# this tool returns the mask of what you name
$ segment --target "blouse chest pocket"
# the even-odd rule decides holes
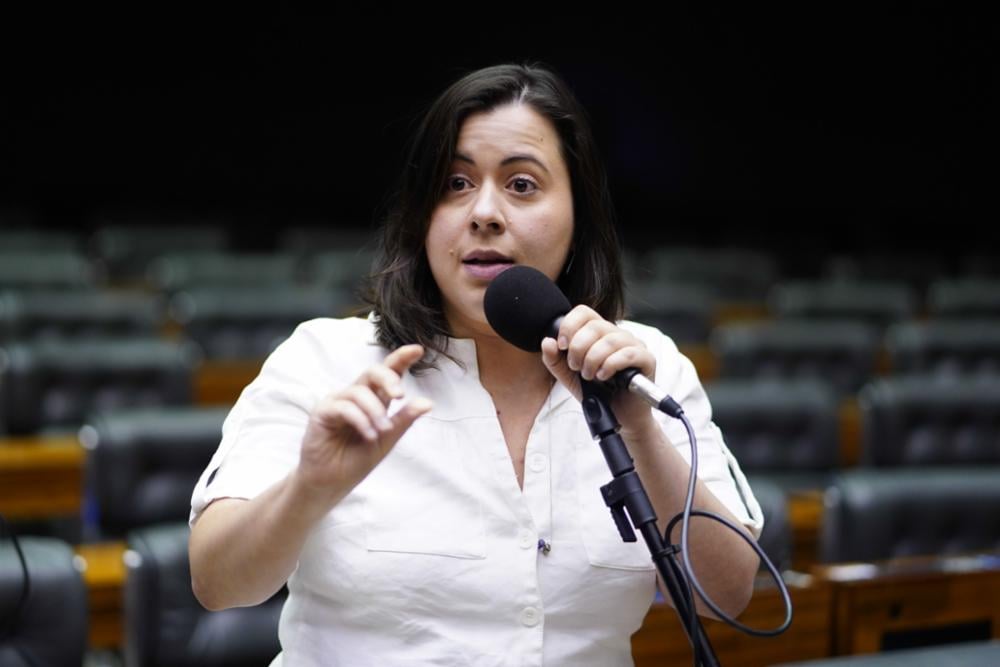
[[[363,518],[366,548],[370,552],[388,552],[432,555],[468,559],[486,558],[486,541],[482,502],[478,494],[482,490],[468,453],[460,446],[454,430],[426,418],[416,422],[394,449],[357,489],[363,500]]]
[[[624,570],[651,571],[655,569],[648,549],[640,533],[636,531],[637,542],[624,542],[601,492],[601,487],[612,479],[611,475],[598,444],[592,441],[581,441],[576,446],[576,475],[577,497],[580,510],[580,527],[583,543],[590,563],[594,566]]]

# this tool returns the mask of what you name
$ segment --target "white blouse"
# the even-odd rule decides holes
[[[557,382],[537,416],[527,442],[523,490],[519,486],[490,395],[479,382],[474,340],[450,339],[449,351],[460,363],[439,357],[437,369],[403,378],[405,395],[429,397],[435,407],[415,422],[384,461],[315,527],[289,580],[279,631],[284,665],[523,667],[549,665],[608,667],[631,665],[630,636],[639,628],[655,594],[655,570],[644,542],[623,543],[598,489],[612,478],[597,443],[592,440],[579,403]],[[310,410],[324,395],[347,385],[388,353],[374,342],[374,324],[362,319],[318,319],[303,323],[266,361],[259,376],[245,389],[224,424],[222,443],[193,492],[191,523],[212,500],[223,497],[253,498],[293,470]],[[700,479],[757,536],[762,526],[762,514],[743,475],[711,419],[711,408],[691,362],[658,329],[623,321],[657,356],[657,383],[682,404],[698,436]],[[659,419],[670,441],[689,460],[688,437],[680,421]]]

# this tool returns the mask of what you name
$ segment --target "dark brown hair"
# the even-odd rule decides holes
[[[474,71],[454,83],[430,105],[406,147],[404,170],[382,221],[372,270],[363,297],[374,309],[378,341],[390,350],[409,343],[420,343],[427,351],[444,353],[449,329],[442,308],[440,292],[431,273],[424,246],[430,218],[442,194],[462,124],[469,115],[513,103],[527,104],[552,122],[560,138],[561,153],[569,171],[574,213],[574,236],[567,264],[557,282],[572,304],[587,304],[608,321],[622,318],[624,282],[610,194],[586,115],[566,84],[551,70],[539,64],[506,64]],[[427,358],[415,370],[428,367]]]

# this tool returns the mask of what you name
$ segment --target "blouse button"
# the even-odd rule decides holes
[[[534,537],[530,532],[526,530],[522,530],[519,534],[519,546],[523,549],[527,549],[532,548],[536,546],[536,541]]]
[[[529,466],[533,472],[541,472],[545,470],[547,463],[547,457],[545,454],[537,453],[530,456]]]
[[[534,627],[540,622],[541,615],[538,609],[534,607],[527,607],[522,610],[520,619],[523,625],[527,627]]]

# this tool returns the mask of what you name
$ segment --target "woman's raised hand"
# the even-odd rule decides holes
[[[351,385],[326,396],[314,407],[301,445],[300,460],[296,474],[304,489],[321,498],[328,496],[330,502],[335,503],[364,479],[387,454],[416,419],[430,410],[432,405],[428,398],[418,397],[408,400],[391,418],[387,411],[390,401],[403,398],[402,375],[425,354],[422,345],[404,345],[388,354],[383,363],[370,367]]]

